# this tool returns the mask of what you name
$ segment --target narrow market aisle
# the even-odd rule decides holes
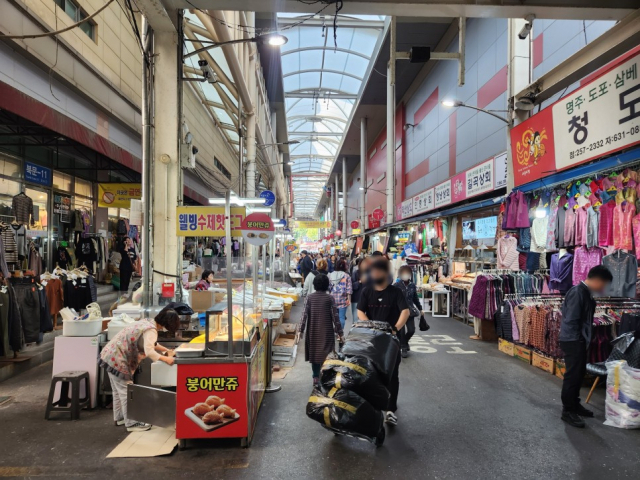
[[[187,450],[152,459],[105,459],[106,455],[128,435],[122,427],[113,427],[111,410],[82,411],[81,421],[71,422],[65,418],[46,422],[43,418],[52,364],[46,364],[0,384],[0,394],[15,397],[0,407],[0,423],[3,433],[0,437],[0,477],[23,476],[68,477],[81,474],[92,478],[126,478],[191,477],[289,479],[313,478],[384,479],[485,479],[489,478],[550,479],[598,479],[637,478],[640,461],[640,436],[637,431],[624,431],[603,425],[604,392],[598,391],[591,402],[597,418],[587,420],[586,430],[573,429],[561,422],[559,405],[560,379],[498,352],[496,345],[469,340],[472,329],[452,319],[429,319],[432,329],[413,338],[411,357],[402,361],[398,426],[388,432],[384,446],[378,449],[366,442],[334,435],[306,417],[305,408],[311,388],[311,369],[301,347],[295,368],[283,379],[281,392],[265,395],[252,448],[242,449],[236,441],[190,441]],[[292,322],[299,319],[301,304],[292,311]]]

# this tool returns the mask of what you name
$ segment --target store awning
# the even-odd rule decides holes
[[[602,159],[598,159],[590,163],[559,172],[539,180],[521,186],[516,189],[523,192],[527,192],[551,188],[558,185],[565,184],[576,178],[578,179],[594,175],[602,172],[628,167],[630,163],[636,162],[640,162],[640,148],[633,148],[633,149]]]

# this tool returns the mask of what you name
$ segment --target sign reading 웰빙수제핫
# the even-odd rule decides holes
[[[131,206],[131,199],[141,199],[141,184],[137,183],[100,183],[98,186],[99,191],[98,196],[98,201],[99,207],[124,208],[129,209]]]
[[[177,207],[177,218],[176,232],[177,236],[208,237],[221,237],[226,235],[225,207]],[[231,207],[231,236],[242,236],[241,224],[246,215],[246,211],[245,207]]]
[[[556,170],[563,170],[616,152],[640,143],[640,81],[638,74],[640,59],[640,51],[623,56],[585,85],[510,130],[514,173],[514,184],[518,186],[541,178]]]

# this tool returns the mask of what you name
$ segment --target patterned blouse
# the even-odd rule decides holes
[[[619,204],[614,208],[613,219],[613,229],[614,245],[617,249],[632,250],[633,246],[632,223],[632,219],[636,212],[635,205],[631,203],[627,203],[623,208],[623,204]]]
[[[585,280],[590,269],[602,263],[603,253],[602,249],[597,247],[591,248],[587,248],[584,246],[575,249],[574,255],[573,276],[573,285],[576,285]]]

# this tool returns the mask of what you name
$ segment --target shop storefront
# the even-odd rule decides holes
[[[640,85],[638,77],[640,48],[623,56],[593,76],[579,88],[512,129],[511,138],[515,188],[507,197],[499,215],[496,251],[497,270],[478,276],[473,290],[470,314],[481,321],[494,321],[502,349],[551,372],[563,369],[558,339],[563,295],[573,286],[585,280],[590,269],[597,265],[604,265],[613,273],[613,280],[603,298],[599,300],[594,321],[589,363],[605,361],[611,350],[610,341],[625,330],[634,311],[637,297],[638,259],[640,251],[639,181],[640,173],[640,112],[636,93]]]

